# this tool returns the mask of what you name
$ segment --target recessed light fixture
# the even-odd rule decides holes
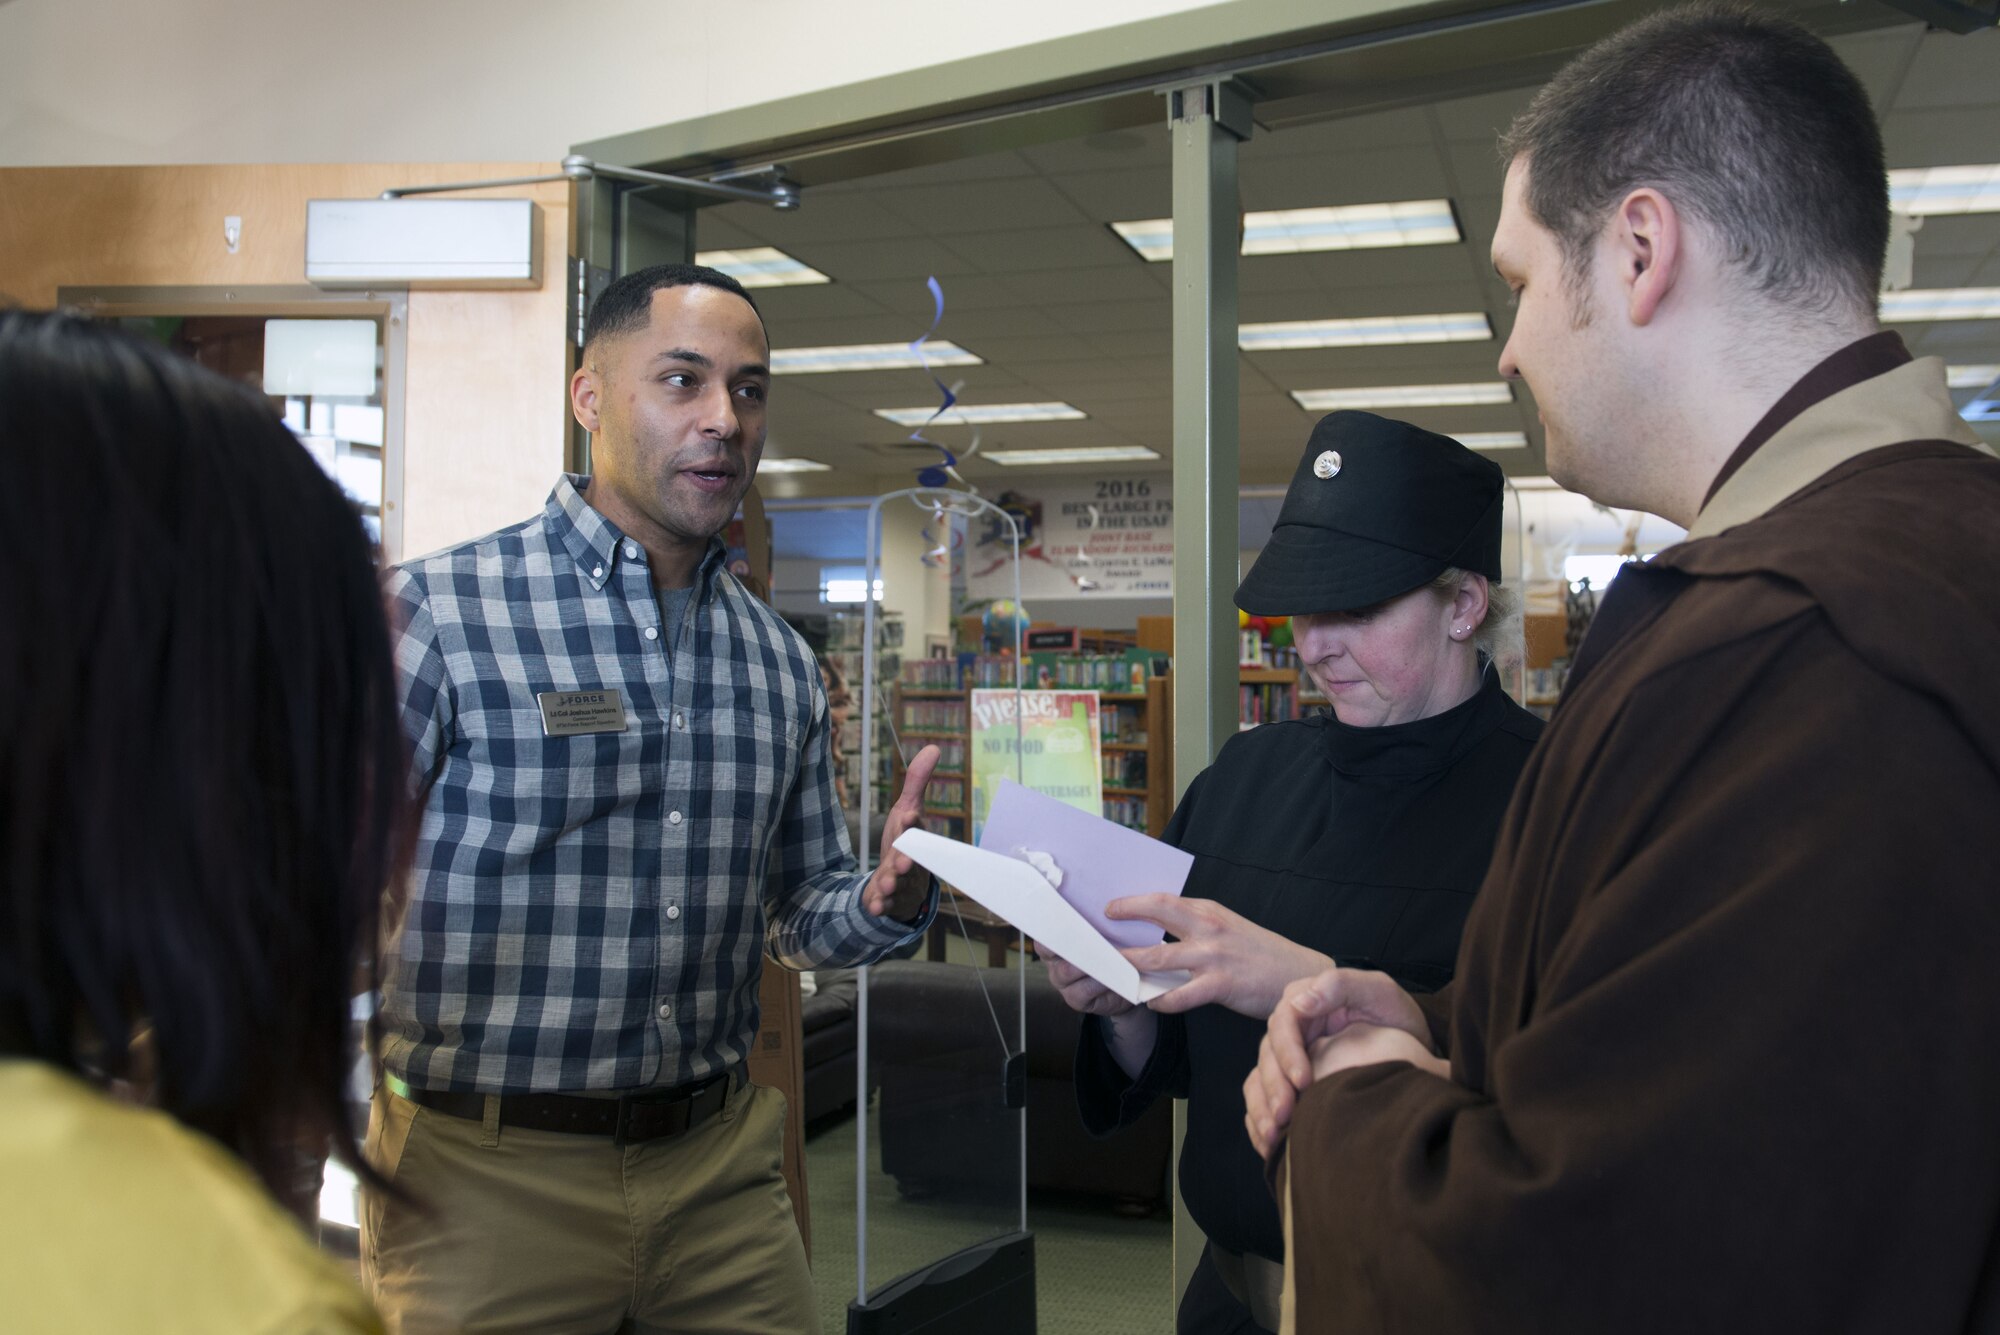
[[[1955,289],[1907,290],[1880,294],[1881,319],[1886,323],[1984,319],[2000,319],[2000,288],[1961,288]]]
[[[772,474],[829,471],[831,466],[818,461],[800,457],[784,458],[776,458],[767,456],[760,461],[757,471],[760,474],[768,473]]]
[[[1070,404],[1059,402],[976,405],[957,404],[938,419],[947,425],[974,425],[1075,420],[1085,419],[1087,415]],[[917,427],[929,421],[938,412],[935,407],[875,409],[874,414],[899,425]]]
[[[2000,212],[2000,164],[1987,164],[1892,170],[1888,174],[1891,204],[1893,211],[1914,216]]]
[[[1456,243],[1463,239],[1449,200],[1433,199],[1357,205],[1246,212],[1242,215],[1243,233],[1241,252],[1244,256]],[[1171,218],[1110,223],[1115,233],[1150,263],[1172,259],[1173,227]]]
[[[776,374],[798,374],[865,371],[921,368],[927,363],[932,366],[983,365],[983,359],[948,341],[933,340],[924,344],[924,355],[913,352],[907,343],[866,344],[801,348],[773,349],[771,356],[771,370]]]
[[[985,451],[981,457],[1006,466],[1123,462],[1159,459],[1157,452],[1145,446],[1108,446],[1094,447],[1007,450],[999,449]]]
[[[1250,351],[1414,344],[1489,340],[1494,336],[1486,314],[1479,312],[1432,315],[1380,317],[1246,324],[1239,327],[1239,348]]]
[[[1947,366],[1947,382],[1950,389],[1985,389],[2000,380],[2000,364],[1966,364]]]
[[[1515,431],[1511,432],[1480,432],[1458,433],[1451,437],[1468,448],[1477,451],[1496,451],[1526,448],[1529,443],[1524,432]]]
[[[800,285],[825,284],[832,281],[828,276],[778,249],[770,247],[747,248],[698,252],[695,256],[696,264],[713,268],[737,280],[745,289]]]
[[[1513,401],[1512,386],[1503,381],[1449,384],[1384,386],[1368,388],[1305,390],[1290,391],[1291,395],[1302,408],[1314,411],[1392,408],[1507,404]]]

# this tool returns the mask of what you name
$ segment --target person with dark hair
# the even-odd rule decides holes
[[[1379,972],[1336,968],[1287,989],[1245,1091],[1247,1125],[1287,1201],[1293,1329],[1350,1332],[2000,1331],[1999,991],[1991,981],[2000,946],[2000,722],[1989,679],[2000,654],[2000,465],[1955,414],[1938,359],[1915,360],[1874,315],[1887,223],[1882,146],[1862,86],[1821,41],[1789,21],[1742,9],[1698,7],[1654,14],[1580,55],[1542,90],[1503,142],[1508,174],[1492,259],[1519,302],[1500,368],[1535,391],[1552,476],[1600,502],[1654,511],[1689,528],[1688,540],[1617,576],[1577,653],[1562,702],[1523,777],[1469,922],[1451,988],[1416,1000]]]
[[[1499,613],[1504,480],[1500,467],[1451,438],[1369,413],[1343,410],[1319,420],[1305,445],[1271,538],[1235,594],[1239,608],[1256,615],[1292,614],[1300,663],[1331,702],[1328,711],[1239,733],[1189,785],[1161,838],[1195,857],[1182,894],[1136,893],[1110,902],[1110,917],[1153,921],[1175,939],[1127,954],[1142,971],[1188,971],[1189,981],[1142,1006],[1132,1006],[1063,959],[1050,959],[1049,976],[1070,1006],[1091,1016],[1080,1033],[1075,1082],[1085,1126],[1100,1136],[1135,1121],[1161,1096],[1187,1099],[1178,1186],[1206,1245],[1175,1315],[1180,1335],[1258,1335],[1278,1329],[1284,1253],[1280,1219],[1240,1125],[1242,1081],[1255,1062],[1266,1019],[1287,984],[1342,962],[1381,970],[1414,992],[1430,992],[1450,979],[1460,934],[1514,787],[1543,723],[1507,697],[1484,649]]]
[[[0,546],[8,575],[0,624],[0,1182],[0,1283],[9,1331],[378,1331],[361,1292],[314,1248],[300,1222],[317,1217],[316,1200],[298,1198],[297,1163],[324,1149],[372,1181],[347,1122],[343,1094],[353,1064],[349,996],[368,985],[383,890],[399,871],[403,757],[386,625],[370,544],[357,512],[259,396],[147,342],[69,315],[0,311],[0,429],[11,471],[0,501]]]
[[[780,1170],[783,1096],[746,1083],[763,951],[799,970],[866,963],[921,934],[935,910],[935,885],[890,844],[915,821],[937,748],[919,753],[887,822],[878,869],[859,874],[831,781],[827,699],[807,643],[725,569],[719,536],[751,484],[764,445],[769,352],[759,313],[730,278],[698,266],[657,266],[616,280],[594,306],[570,402],[593,441],[593,476],[561,476],[541,514],[509,528],[403,565],[391,580],[411,784],[423,802],[414,878],[384,972],[385,1078],[371,1110],[370,1147],[379,1171],[421,1201],[421,1210],[377,1190],[364,1201],[363,1272],[392,1331],[808,1331],[819,1322],[802,1243]]]

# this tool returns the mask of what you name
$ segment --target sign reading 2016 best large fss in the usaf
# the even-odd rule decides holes
[[[1021,540],[1021,594],[1031,608],[1038,597],[1151,597],[1171,594],[1173,557],[1171,478],[1164,476],[1104,477],[1002,492],[994,501],[1019,525]],[[995,516],[973,519],[966,566],[968,596],[973,599],[1014,596],[1008,525]]]

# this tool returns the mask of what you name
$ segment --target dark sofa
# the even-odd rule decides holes
[[[858,971],[850,969],[816,970],[814,994],[802,998],[804,1121],[809,1125],[831,1115],[852,1109],[855,1105],[858,1041]]]
[[[996,1027],[1010,1036],[1017,1032],[1020,971],[905,959],[876,966],[871,983],[871,1062],[880,1080],[879,1118],[883,1168],[907,1194],[1005,1197],[1015,1190],[1019,1127],[1007,1105],[1005,1061]],[[1027,964],[1027,1039],[1024,1062],[1029,1188],[1108,1196],[1135,1210],[1155,1208],[1165,1200],[1172,1133],[1170,1102],[1161,1100],[1137,1124],[1103,1140],[1085,1132],[1076,1105],[1072,1067],[1082,1019],[1061,1000],[1039,960]]]

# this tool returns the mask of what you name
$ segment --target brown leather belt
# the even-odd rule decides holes
[[[695,1085],[609,1097],[590,1097],[556,1094],[500,1095],[499,1122],[502,1126],[584,1135],[610,1136],[616,1144],[643,1142],[679,1135],[697,1128],[723,1110],[740,1073],[740,1067]],[[481,1093],[436,1091],[410,1087],[392,1077],[392,1089],[422,1107],[466,1120],[483,1121],[487,1096]]]

